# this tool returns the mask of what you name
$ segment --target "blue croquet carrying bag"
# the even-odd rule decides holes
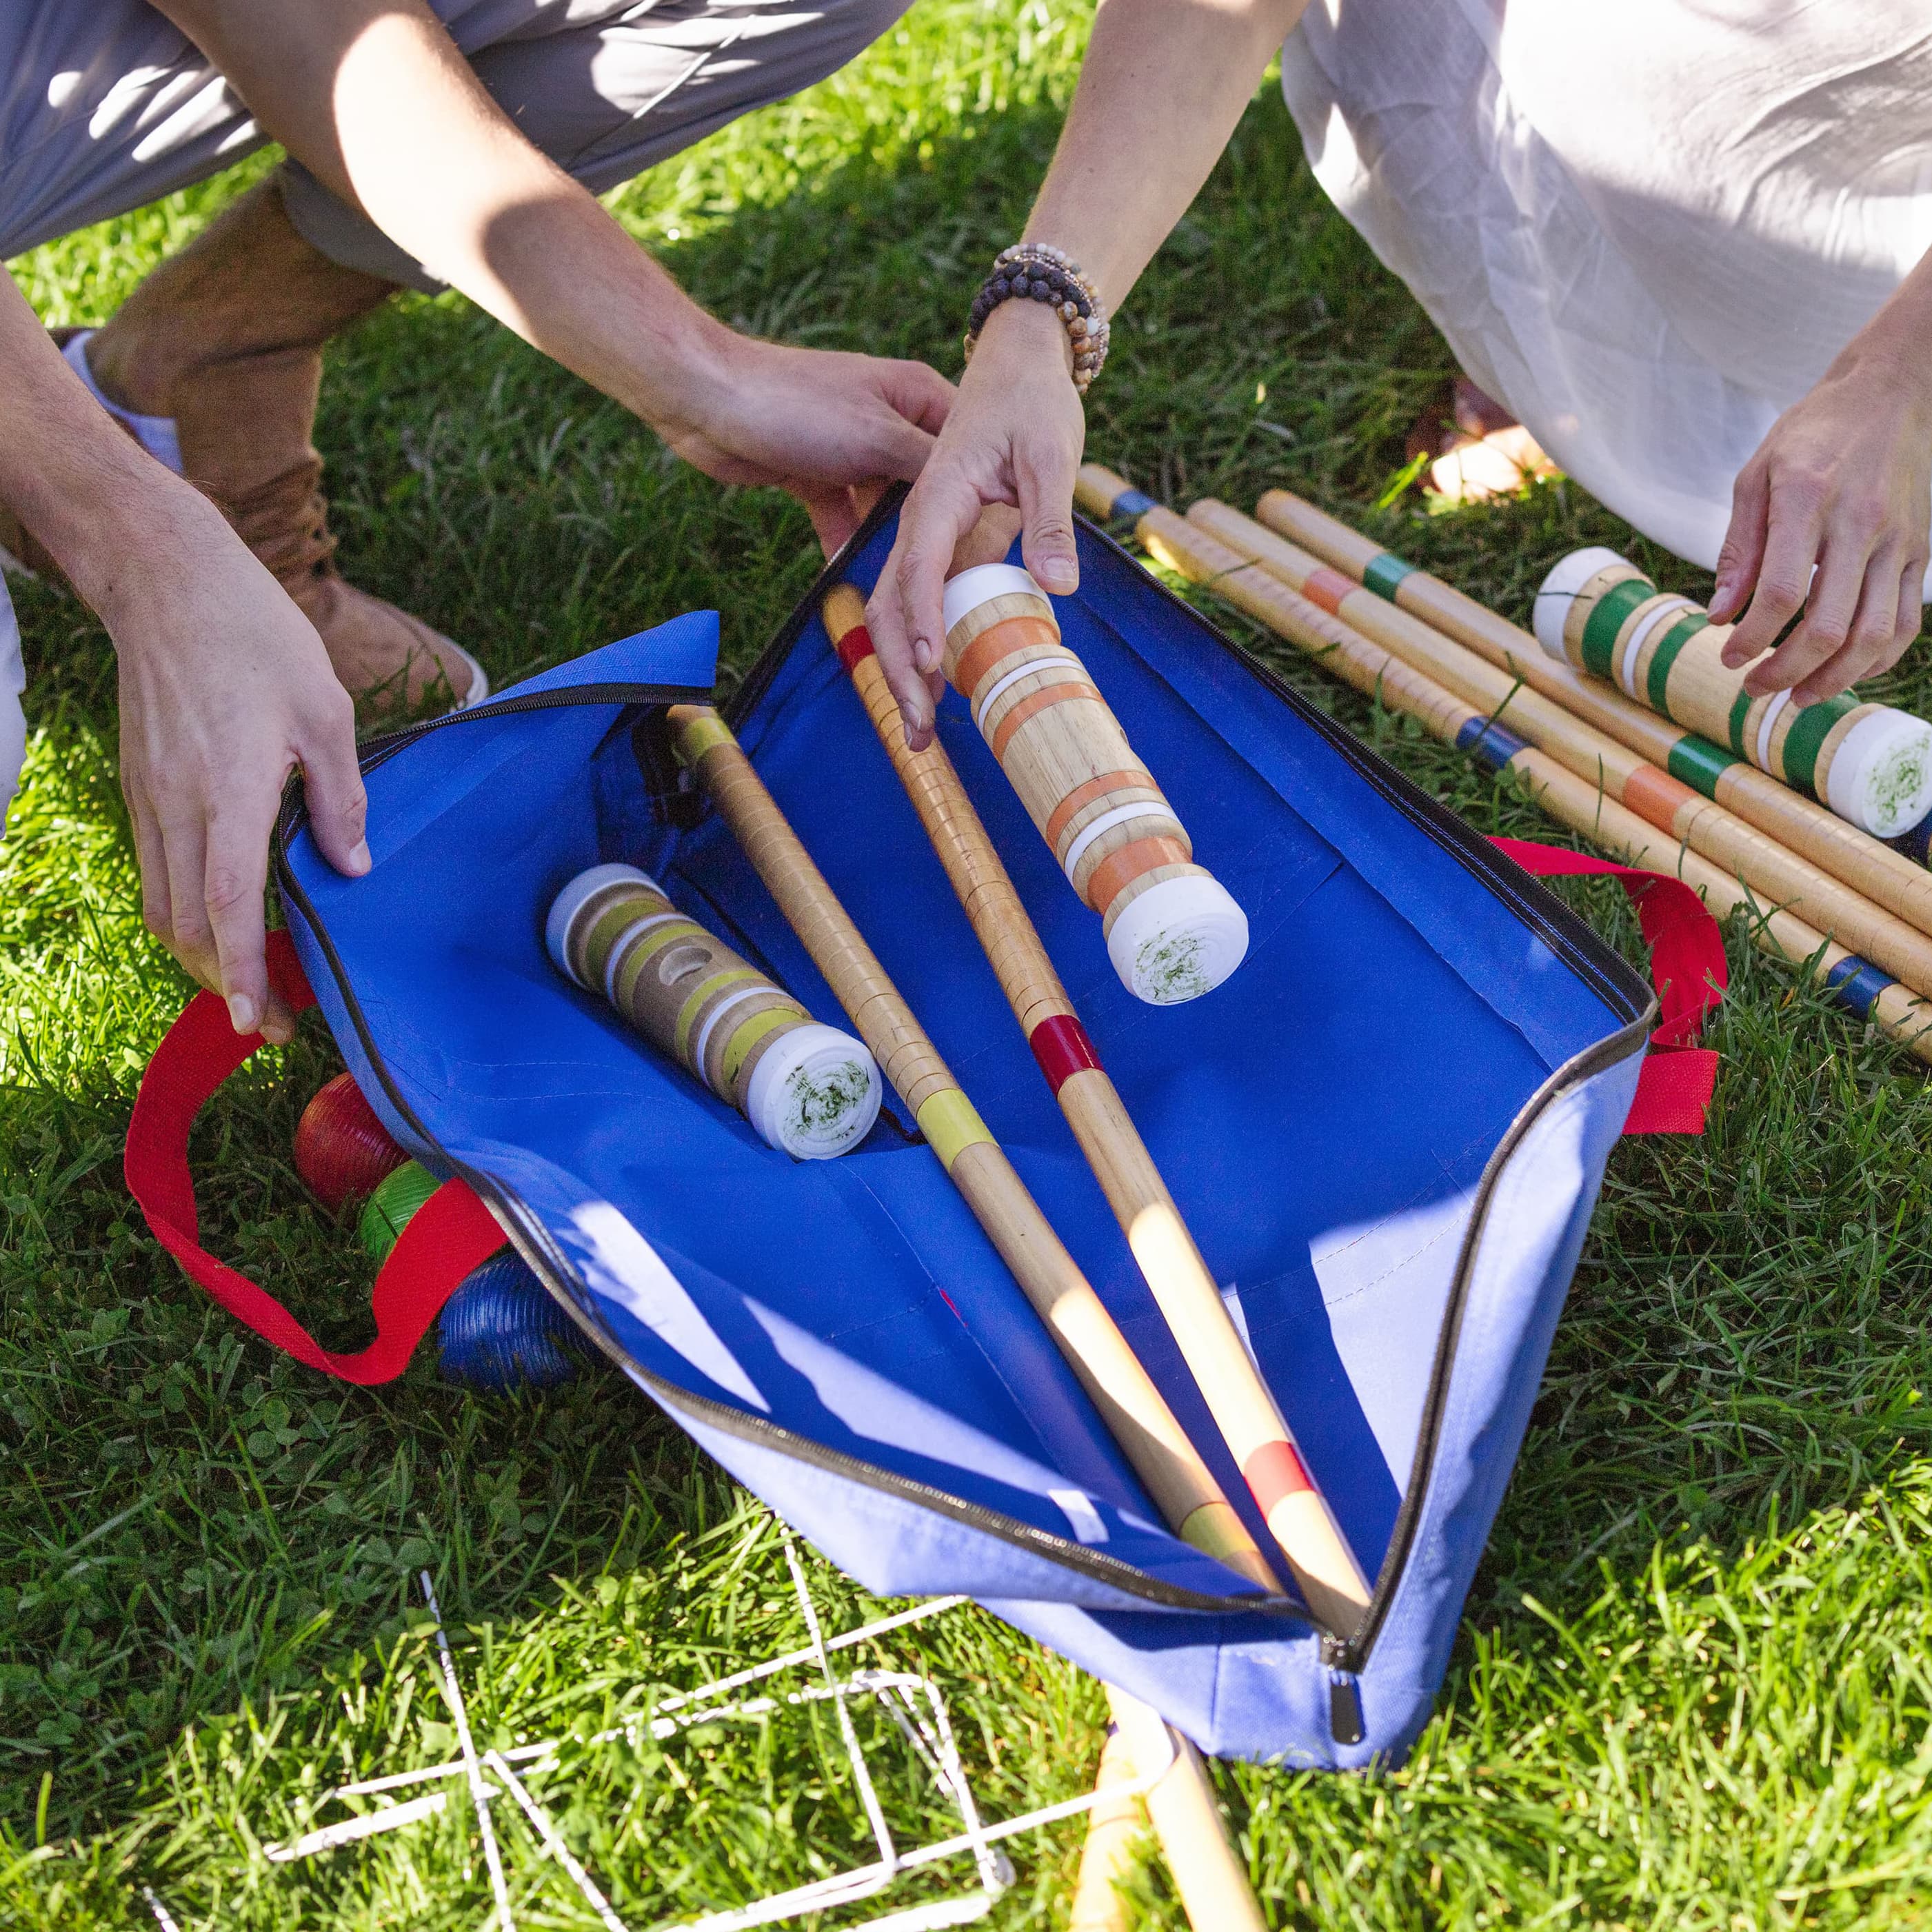
[[[1289,692],[1093,529],[1082,530],[1082,588],[1058,605],[1061,625],[1252,929],[1250,956],[1226,986],[1176,1008],[1138,1004],[956,696],[942,705],[939,730],[1210,1267],[1234,1294],[1253,1352],[1376,1592],[1365,1626],[1343,1640],[1168,1534],[1065,1364],[895,1096],[863,1144],[841,1160],[796,1164],[551,966],[542,927],[557,889],[585,866],[620,859],[646,867],[683,906],[835,1024],[843,1016],[745,859],[670,758],[663,708],[710,694],[718,627],[712,614],[685,616],[366,751],[372,872],[351,882],[320,859],[294,806],[283,822],[277,876],[299,964],[354,1074],[399,1140],[435,1172],[466,1181],[554,1292],[652,1400],[843,1568],[880,1594],[961,1592],[1156,1708],[1210,1752],[1339,1767],[1399,1757],[1425,1722],[1479,1555],[1512,1467],[1610,1148],[1632,1107],[1654,999],[1645,982],[1514,863]],[[1238,1505],[1260,1525],[817,616],[819,590],[795,614],[727,710],[746,752]],[[890,502],[828,574],[870,588],[892,541]],[[496,1238],[467,1228],[465,1267]]]

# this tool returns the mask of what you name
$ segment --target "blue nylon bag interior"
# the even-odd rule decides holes
[[[838,1161],[796,1164],[550,966],[542,933],[551,897],[580,868],[620,858],[651,869],[681,904],[836,1025],[845,1018],[724,826],[710,814],[680,829],[656,814],[634,744],[637,686],[701,696],[712,678],[716,619],[683,616],[502,694],[538,706],[448,721],[369,761],[370,874],[340,878],[298,825],[286,842],[282,884],[298,949],[349,1061],[400,1136],[439,1172],[461,1171],[550,1240],[580,1310],[659,1394],[684,1394],[782,1455],[812,1444],[902,1496],[956,1507],[1035,1556],[1025,1594],[1114,1609],[1162,1610],[1240,1596],[1249,1586],[1169,1534],[895,1095],[865,1144]],[[1249,914],[1251,951],[1229,982],[1193,1004],[1158,1010],[1133,1000],[1108,964],[1098,918],[1077,901],[954,694],[941,706],[940,733],[1216,1279],[1232,1290],[1255,1353],[1366,1573],[1376,1574],[1411,1475],[1438,1330],[1479,1179],[1510,1124],[1556,1070],[1631,1026],[1642,992],[1479,840],[1457,847],[1419,820],[1414,795],[1283,694],[1103,538],[1083,530],[1083,587],[1058,606],[1062,625],[1214,872]],[[771,790],[1258,1536],[1266,1536],[812,608],[753,677],[736,728]],[[843,562],[846,576],[869,589],[890,544],[887,520]],[[973,1588],[937,1559],[908,1587]]]

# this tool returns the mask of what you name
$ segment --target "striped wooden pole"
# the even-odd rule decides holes
[[[1293,544],[1225,504],[1205,499],[1190,506],[1186,517],[1292,589],[1477,706],[1660,829],[1740,878],[1766,903],[1779,904],[1861,953],[1916,992],[1932,998],[1932,938],[1868,901],[1850,887],[1563,708],[1409,614],[1393,606]]]
[[[781,812],[725,724],[710,708],[680,705],[669,713],[682,755],[694,771],[795,932],[1075,1372],[1175,1534],[1275,1594],[1280,1588],[1260,1551],[1130,1347]]]
[[[1127,1238],[1130,1250],[1310,1610],[1330,1631],[1344,1638],[1357,1628],[1369,1600],[1369,1586],[1294,1444],[1285,1418],[1260,1377],[1166,1186],[1096,1052],[942,744],[909,750],[901,716],[865,628],[863,600],[850,585],[829,592],[823,605],[825,626],[983,948],[1041,1069]]]
[[[1715,916],[1748,914],[1753,939],[1762,950],[1808,974],[1852,1011],[1921,1060],[1932,1064],[1932,1006],[1878,968],[1787,911],[1766,909],[1740,881],[1654,826],[1436,682],[1266,572],[1208,532],[1135,492],[1144,508],[1130,505],[1141,542],[1159,561],[1216,593],[1368,697],[1421,723],[1435,737],[1465,751],[1495,772],[1511,775],[1549,814],[1596,844],[1632,863],[1682,878],[1699,891]],[[1087,484],[1082,506],[1099,506],[1101,483]]]
[[[802,1005],[695,921],[678,910],[654,880],[633,866],[607,863],[582,872],[559,892],[547,920],[546,941],[554,964],[578,985],[605,998],[636,1030],[742,1114],[771,1145],[800,1158],[830,1158],[856,1144],[876,1120],[882,1096],[878,1066],[857,1040],[813,1020]]]
[[[1210,992],[1234,972],[1247,950],[1247,920],[1228,891],[1194,860],[1190,838],[1077,655],[1064,640],[1050,599],[1024,568],[997,563],[970,568],[950,580],[944,590],[945,670],[1078,897],[1100,916],[1111,961],[1128,989],[1152,1004],[1175,1004]]]
[[[1630,698],[1713,741],[1880,838],[1898,836],[1932,812],[1932,724],[1894,707],[1864,702],[1848,692],[1809,706],[1793,704],[1789,690],[1754,698],[1744,686],[1751,666],[1726,667],[1720,654],[1735,626],[1712,625],[1705,611],[1687,597],[1664,592],[1635,566],[1606,548],[1593,546],[1562,558],[1547,574],[1534,603],[1533,632],[1546,652],[1586,674],[1616,685]]]
[[[895,1088],[1059,1346],[1169,1526],[1179,1535],[1274,1594],[1280,1587],[1258,1550],[1154,1385],[722,721],[708,707],[677,706],[668,714],[680,750]],[[1105,1790],[1138,1777],[1126,1732],[1140,1735],[1152,1775],[1161,1740],[1173,1761],[1146,1794],[1157,1833],[1196,1931],[1261,1932],[1264,1922],[1226,1835],[1199,1753],[1148,1706],[1108,1685],[1116,1724],[1104,1756],[1073,1912],[1073,1928],[1118,1932],[1119,1896],[1112,1882],[1130,1862],[1140,1802]]]
[[[1258,520],[1363,584],[1368,590],[1462,644],[1587,721],[1921,931],[1932,934],[1932,877],[1924,868],[1924,844],[1908,857],[1705,738],[1681,729],[1606,685],[1550,658],[1528,633],[1444,581],[1410,565],[1289,491],[1269,490],[1258,505]],[[1084,501],[1101,502],[1108,483],[1128,487],[1098,467]],[[1121,514],[1132,506],[1119,497]]]

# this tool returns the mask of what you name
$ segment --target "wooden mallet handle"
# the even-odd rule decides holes
[[[1280,1588],[1256,1544],[1107,1310],[1046,1218],[726,726],[710,708],[680,705],[669,712],[678,746],[765,884],[1062,1352],[1174,1533],[1274,1593]]]
[[[1297,1450],[1286,1420],[1253,1364],[1167,1187],[1094,1049],[949,757],[937,739],[920,752],[908,749],[901,716],[865,630],[862,602],[853,586],[841,584],[827,593],[823,610],[826,627],[1085,1157],[1099,1181],[1188,1366],[1312,1610],[1333,1631],[1346,1636],[1358,1627],[1370,1596],[1369,1585]]]
[[[1117,1724],[1110,1725],[1096,1773],[1094,1802],[1088,1813],[1086,1833],[1066,1932],[1129,1932],[1128,1907],[1118,1887],[1134,1867],[1137,1842],[1146,1828],[1147,1820],[1139,1793],[1132,1789],[1136,1774],[1126,1735]]]
[[[1137,1779],[1152,1778],[1144,1798],[1193,1932],[1268,1932],[1246,1872],[1229,1838],[1204,1762],[1196,1747],[1148,1706],[1111,1684],[1106,1686],[1117,1731]]]
[[[1264,494],[1256,509],[1259,520],[1526,683],[1668,771],[1686,777],[1708,797],[1924,932],[1932,932],[1932,877],[1924,867],[1713,742],[1684,730],[1612,687],[1552,660],[1529,634],[1438,578],[1413,566],[1292,493],[1276,488]],[[1110,504],[1149,503],[1112,472],[1093,465],[1082,473],[1082,501],[1108,514]]]

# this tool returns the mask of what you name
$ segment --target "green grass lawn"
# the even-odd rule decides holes
[[[152,1885],[183,1927],[478,1926],[490,1898],[462,1801],[419,1828],[295,1866],[260,1857],[331,1783],[436,1760],[451,1745],[412,1569],[434,1570],[482,1738],[566,1738],[543,1790],[633,1927],[738,1902],[866,1855],[865,1817],[822,1708],[602,1752],[581,1742],[669,1693],[805,1640],[773,1526],[622,1382],[602,1373],[546,1400],[472,1401],[442,1385],[428,1358],[386,1389],[351,1392],[274,1355],[204,1300],[148,1238],[120,1183],[118,1154],[136,1078],[188,986],[145,932],[116,777],[113,662],[106,637],[71,601],[24,586],[33,746],[0,878],[0,1924],[73,1928],[151,1923],[139,1888]],[[1919,1068],[1733,938],[1717,1103],[1706,1136],[1621,1146],[1434,1722],[1406,1768],[1376,1780],[1224,1768],[1220,1786],[1274,1923],[1318,1928],[1908,1926],[1932,1915],[1932,1604],[1927,1087]],[[817,563],[805,517],[776,494],[725,490],[680,467],[622,414],[454,298],[397,304],[334,352],[319,428],[349,572],[469,644],[500,684],[693,607],[717,605],[735,674],[809,584]],[[1434,520],[1408,495],[1382,512],[1409,419],[1448,371],[1441,341],[1315,188],[1277,94],[1263,90],[1213,181],[1124,314],[1090,409],[1090,452],[1176,502],[1291,484],[1520,618],[1540,573],[1566,548],[1632,534],[1572,487]],[[986,260],[1016,231],[1072,86],[1086,16],[1066,0],[930,0],[850,74],[718,136],[620,196],[622,217],[698,297],[736,325],[813,343],[922,356],[956,370],[960,317]],[[357,1340],[369,1268],[298,1188],[286,1150],[300,1106],[338,1062],[313,1022],[290,1050],[257,1056],[198,1131],[205,1238],[340,1344]],[[1098,1693],[1059,1661],[969,1609],[882,1641],[868,1658],[942,1682],[982,1803],[999,1816],[1084,1789],[1101,1736]],[[94,320],[260,165],[14,265],[50,322]],[[1235,634],[1481,830],[1561,839],[1532,807],[1228,617]],[[990,1924],[1062,1923],[1078,1831],[1064,1826],[1011,1846],[1019,1879]],[[520,1924],[596,1922],[518,1822],[500,1818]],[[882,1732],[880,1797],[905,1834],[949,1828]],[[808,1556],[814,1592],[834,1628],[882,1611]],[[1575,901],[1628,950],[1635,932],[1614,890],[1572,887]],[[1144,1926],[1184,1922],[1157,1866],[1141,1882]],[[1924,710],[1932,677],[1917,659],[1883,693]],[[1676,588],[1708,586],[1636,543]]]

